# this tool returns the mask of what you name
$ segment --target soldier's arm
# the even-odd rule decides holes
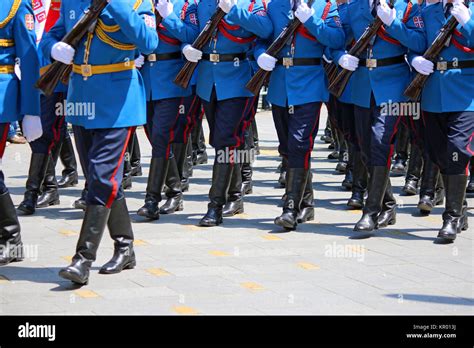
[[[175,12],[173,12],[167,17],[162,21],[163,26],[175,37],[182,42],[188,43],[192,42],[196,39],[199,34],[199,25],[197,21],[197,6],[194,0],[190,0],[186,13],[184,20],[181,20]]]
[[[415,52],[423,52],[427,49],[426,39],[426,35],[422,18],[420,8],[417,4],[414,4],[408,20],[406,23],[397,17],[390,26],[386,28],[388,34],[399,41],[402,45]]]
[[[472,13],[471,14],[471,18],[465,25],[461,27],[460,31],[466,39],[467,41],[467,46],[470,48],[474,48],[474,12]]]
[[[266,52],[267,49],[270,44],[271,43],[267,40],[259,39],[256,40],[256,45],[254,49],[254,57],[256,61],[260,55]]]
[[[356,3],[352,3],[344,7],[346,8],[340,12],[340,19],[344,33],[345,39],[345,45],[351,42],[355,39],[350,23],[350,13],[351,8]],[[336,49],[330,48],[330,54],[332,57],[334,62],[338,62],[343,55],[347,53],[344,47],[339,47]]]
[[[52,60],[51,53],[53,45],[62,40],[62,39],[66,34],[65,19],[64,6],[60,6],[60,14],[59,18],[55,24],[48,32],[44,34],[41,40],[38,48],[43,56],[49,60]]]
[[[20,114],[25,115],[40,116],[40,97],[39,92],[34,86],[39,77],[40,63],[36,43],[36,36],[34,28],[34,13],[31,5],[31,1],[23,0],[17,13],[14,19],[13,31],[17,58],[20,59],[21,78],[20,87],[21,94],[20,109]],[[28,24],[27,21],[31,20]]]
[[[151,1],[149,0],[144,0],[140,6],[135,11],[132,6],[134,1],[124,0],[109,0],[108,9],[122,31],[128,38],[143,54],[149,54],[153,52],[158,45],[158,36],[156,30],[156,26],[150,25],[150,21],[145,21],[145,16],[150,16],[147,18],[155,18]]]
[[[248,9],[240,7],[238,3],[234,6],[226,16],[227,19],[260,37],[264,39],[270,37],[273,32],[273,25],[271,21],[268,17],[265,9],[261,1],[262,0],[257,0],[254,7],[251,12]]]
[[[322,20],[322,13],[315,13],[306,21],[304,25],[310,32],[319,42],[325,46],[335,49],[343,48],[345,43],[345,35],[340,21],[338,12],[335,4],[332,4],[331,8],[328,15],[327,15],[326,19]]]

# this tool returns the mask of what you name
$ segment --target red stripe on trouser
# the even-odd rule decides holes
[[[247,114],[247,109],[249,102],[250,98],[247,98],[243,112],[238,124],[237,125],[234,130],[233,136],[236,141],[237,142],[235,146],[231,146],[229,149],[229,154],[235,150],[235,149],[240,147],[241,143],[241,137],[237,134],[239,130],[241,125],[241,123],[244,128],[245,124],[244,120]],[[235,157],[231,155],[230,159]],[[232,165],[233,164],[235,162],[231,161]]]
[[[189,108],[189,111],[186,116],[186,124],[184,128],[183,135],[184,144],[187,144],[189,135],[193,126],[193,124],[192,120],[193,120],[192,114],[193,115],[195,111],[195,107],[197,100],[197,96],[194,96],[194,97],[191,104]]]
[[[117,165],[114,170],[110,179],[110,183],[111,182],[113,186],[111,194],[107,202],[106,207],[110,209],[117,196],[118,188],[118,184],[115,178],[116,175],[123,161],[124,156],[127,149],[128,145],[131,135],[135,129],[135,127],[130,127],[128,130],[127,137],[122,151]]]
[[[473,156],[474,156],[474,149],[471,149],[470,145],[472,144],[474,137],[474,133],[472,133],[470,137],[466,148],[469,153]],[[468,161],[466,168],[466,175],[470,175],[469,170],[470,161]]]
[[[166,152],[166,157],[168,160],[169,156],[171,147],[172,142],[173,144],[174,136],[174,129],[178,121],[180,114],[181,106],[183,105],[184,97],[182,97],[178,106],[178,110],[175,118],[175,122],[171,125],[171,127],[169,131],[170,134]]]
[[[396,135],[398,131],[398,126],[403,116],[399,116],[394,126],[394,129],[390,137],[389,143],[391,144],[389,154],[387,160],[387,168],[389,168],[390,170],[391,164],[391,159],[393,155],[394,149],[394,147],[393,140]]]
[[[305,156],[305,160],[304,169],[307,170],[309,169],[310,165],[310,159],[311,153],[313,149],[314,145],[314,139],[313,134],[315,130],[315,129],[319,123],[320,113],[321,109],[321,105],[316,112],[316,117],[315,122],[312,128],[310,135],[310,146]]]
[[[4,126],[3,132],[1,133],[0,144],[0,159],[3,158],[4,153],[6,148],[6,144],[7,142],[10,124],[11,123],[5,123]]]

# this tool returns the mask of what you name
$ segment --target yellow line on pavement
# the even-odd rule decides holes
[[[199,314],[198,311],[191,307],[185,306],[174,306],[173,309],[173,311],[179,314],[186,315],[195,315]]]
[[[266,289],[263,286],[257,283],[253,282],[245,282],[241,284],[241,286],[249,290],[256,291],[260,291]]]
[[[301,269],[302,268],[306,270],[319,270],[321,266],[306,262],[299,262],[298,265]]]
[[[151,269],[147,269],[147,272],[155,276],[166,276],[170,275],[170,273],[162,269],[158,268],[153,268]]]
[[[97,293],[91,290],[78,290],[74,291],[75,294],[82,298],[96,298],[100,297]]]

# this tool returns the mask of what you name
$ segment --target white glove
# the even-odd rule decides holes
[[[277,59],[272,56],[271,56],[266,53],[262,53],[257,59],[257,63],[260,68],[266,71],[272,71],[275,67],[277,60]]]
[[[143,55],[141,55],[137,58],[136,58],[134,62],[135,62],[135,66],[136,68],[140,68],[144,65],[145,61],[145,59]]]
[[[350,71],[354,71],[358,68],[360,59],[356,57],[348,54],[344,54],[339,60],[338,63],[341,67],[345,69]]]
[[[466,7],[463,3],[457,2],[456,1],[453,8],[451,13],[456,19],[459,23],[460,25],[464,27],[470,20],[472,15],[470,9]]]
[[[396,17],[396,11],[394,8],[390,8],[386,2],[385,0],[380,0],[380,4],[377,8],[377,14],[384,24],[388,26],[391,26]]]
[[[189,44],[185,46],[182,51],[186,59],[191,62],[197,63],[202,57],[202,51],[198,50],[194,48]]]
[[[29,143],[41,137],[43,133],[42,127],[41,120],[39,116],[25,115],[22,122],[22,126],[23,134]]]
[[[59,61],[65,64],[71,64],[73,60],[75,53],[75,49],[71,46],[70,45],[63,42],[58,42],[52,46],[51,55],[54,60]]]
[[[308,7],[307,3],[303,2],[298,5],[296,12],[295,10],[295,15],[300,21],[300,22],[304,24],[314,13],[314,9]]]
[[[418,56],[413,59],[411,64],[418,73],[428,76],[434,72],[434,63],[426,59],[422,56]]]
[[[218,6],[226,13],[229,13],[234,6],[236,5],[237,1],[238,0],[219,0]]]
[[[172,2],[168,2],[167,0],[159,0],[157,4],[156,3],[156,7],[161,17],[164,19],[170,15],[173,11],[174,10],[174,6]]]

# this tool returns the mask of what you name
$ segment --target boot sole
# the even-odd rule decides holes
[[[134,269],[136,266],[136,261],[130,261],[130,262],[124,265],[121,269],[117,270],[109,271],[104,269],[100,269],[99,272],[99,274],[116,274],[120,273],[124,270]]]
[[[182,204],[175,208],[177,209],[163,210],[160,209],[160,214],[169,215],[179,211],[183,211],[184,209],[184,205]]]
[[[24,208],[20,206],[16,209],[19,211],[23,213],[23,215],[33,215],[35,214],[35,210],[31,210],[27,208]]]
[[[214,223],[206,223],[202,222],[202,223],[200,222],[198,226],[203,227],[216,227],[222,224],[223,222],[223,220],[219,220],[221,221],[218,221]]]
[[[76,284],[83,285],[87,285],[88,283],[88,279],[85,280],[85,281],[77,277],[78,276],[74,274],[64,270],[62,270],[59,272],[59,276],[67,280],[69,280]]]
[[[37,208],[44,208],[57,205],[60,205],[60,200],[53,200],[55,201],[45,203],[40,205],[38,203],[36,207]]]
[[[377,224],[376,228],[378,229],[385,228],[389,226],[395,225],[396,223],[396,219],[391,219],[393,220],[388,221],[388,223],[382,225],[378,224]]]
[[[25,259],[23,258],[15,258],[10,260],[9,260],[6,262],[0,262],[0,266],[4,266],[10,264],[10,263],[21,262]]]
[[[137,214],[137,215],[145,218],[151,220],[159,220],[160,217],[159,214],[157,216],[148,214],[143,212],[138,211]]]
[[[312,215],[304,219],[299,218],[298,217],[297,222],[300,224],[311,221],[314,221],[315,218],[314,215]]]
[[[74,187],[78,185],[78,181],[75,181],[71,183],[62,184],[58,184],[58,188],[63,188]]]
[[[357,203],[353,202],[349,202],[348,201],[347,206],[357,210],[361,210],[362,209],[364,205],[362,204]]]
[[[237,215],[242,214],[244,213],[244,209],[243,208],[241,209],[237,209],[236,211],[232,212],[222,213],[223,217],[231,217]]]
[[[283,228],[288,231],[291,231],[296,230],[297,224],[293,225],[283,220],[277,218],[277,219],[274,220],[275,225],[279,226]]]
[[[420,211],[421,214],[429,215],[432,211],[433,209],[434,208],[424,203],[419,203],[417,207]]]
[[[417,190],[414,190],[402,189],[402,192],[407,196],[412,196],[417,195],[418,191],[417,193]]]

